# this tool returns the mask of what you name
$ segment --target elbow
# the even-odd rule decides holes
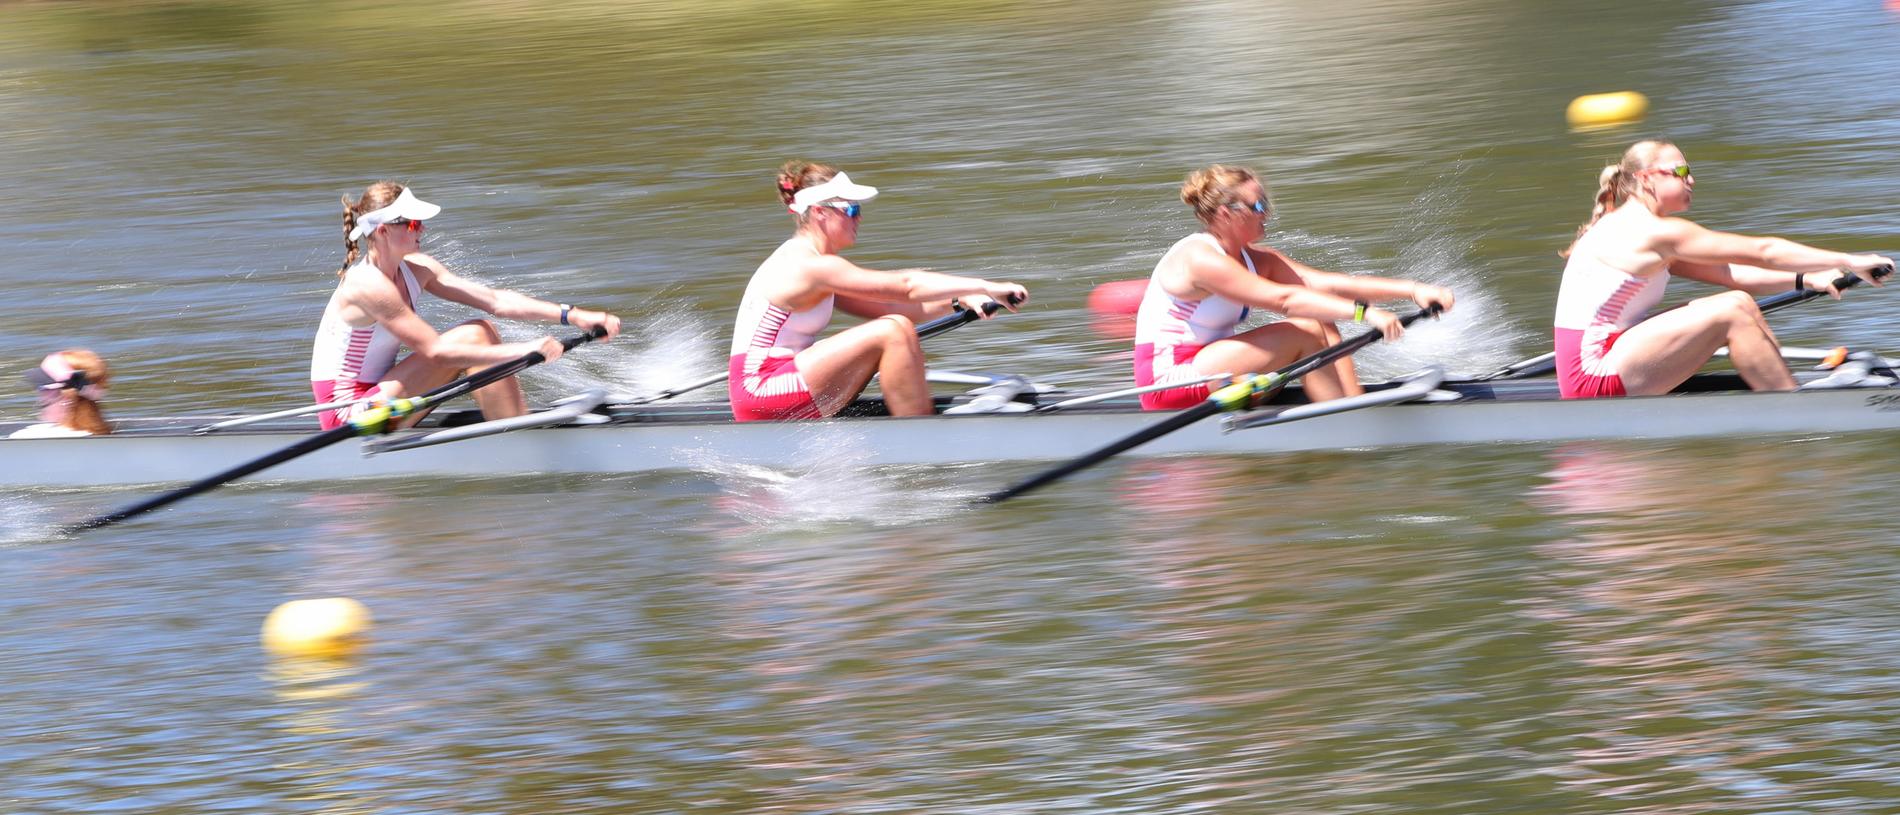
[[[455,360],[449,359],[450,349],[447,343],[436,341],[413,348],[412,353],[417,357],[429,363],[436,365],[452,364]]]
[[[1795,262],[1794,253],[1795,244],[1784,239],[1772,237],[1760,238],[1757,248],[1757,258],[1751,259],[1753,263],[1769,268],[1778,269],[1783,268]]]
[[[921,302],[927,298],[927,294],[924,290],[927,284],[924,276],[914,271],[901,272],[900,284],[903,299],[908,302]]]

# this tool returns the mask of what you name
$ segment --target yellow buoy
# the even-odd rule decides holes
[[[1649,100],[1642,94],[1631,90],[1611,93],[1585,95],[1573,99],[1567,108],[1566,119],[1573,128],[1604,127],[1641,121],[1649,109]]]
[[[269,651],[286,656],[340,657],[350,654],[361,642],[362,634],[371,624],[371,615],[364,605],[350,598],[337,597],[286,602],[277,607],[267,617],[262,628],[262,643]]]

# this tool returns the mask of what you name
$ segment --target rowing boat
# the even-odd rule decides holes
[[[439,412],[414,429],[366,440],[361,448],[341,444],[287,462],[267,472],[267,480],[300,481],[390,477],[460,477],[624,473],[794,462],[836,462],[847,466],[925,465],[1004,460],[1059,460],[1146,427],[1165,414],[1141,411],[1131,397],[1036,413],[1061,394],[1029,390],[1010,394],[1008,411],[890,418],[877,399],[860,399],[840,417],[822,421],[734,423],[724,403],[664,404],[588,403],[534,414],[545,424],[501,433],[471,410]],[[1843,386],[1782,393],[1751,393],[1733,373],[1699,374],[1669,396],[1560,401],[1550,380],[1482,381],[1400,380],[1370,387],[1364,402],[1307,404],[1296,386],[1260,408],[1186,428],[1131,452],[1136,455],[1251,454],[1449,444],[1507,444],[1574,440],[1806,434],[1900,429],[1900,390],[1891,378],[1877,377]],[[0,439],[0,487],[93,487],[195,480],[211,469],[266,454],[311,435],[309,418],[257,424],[210,435],[193,432],[224,417],[123,419],[111,436],[47,439]],[[939,410],[978,405],[991,395],[938,396]],[[473,436],[431,445],[430,435],[465,432]],[[0,423],[0,437],[22,425]]]

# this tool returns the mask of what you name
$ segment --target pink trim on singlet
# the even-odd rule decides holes
[[[1233,336],[1239,324],[1247,318],[1249,307],[1212,293],[1195,300],[1169,294],[1162,285],[1160,275],[1173,257],[1193,242],[1202,242],[1219,251],[1224,251],[1216,238],[1205,232],[1192,234],[1177,241],[1157,263],[1145,289],[1137,313],[1134,356],[1135,381],[1138,388],[1178,381],[1182,387],[1140,394],[1140,403],[1146,410],[1173,410],[1191,407],[1211,395],[1211,386],[1203,381],[1205,373],[1197,370],[1192,363],[1202,348]],[[1259,274],[1249,252],[1240,256],[1250,273]]]
[[[748,354],[733,355],[729,362],[730,404],[735,420],[740,422],[823,418],[816,404],[803,377],[799,372],[794,356],[765,357],[748,374]]]
[[[1206,346],[1185,344],[1163,346],[1171,352],[1171,363],[1157,365],[1156,345],[1150,343],[1136,344],[1134,351],[1134,376],[1137,387],[1145,387],[1176,379],[1191,379],[1199,376],[1192,366],[1193,358]],[[1146,410],[1178,410],[1193,406],[1206,400],[1211,394],[1210,384],[1202,382],[1191,382],[1181,387],[1139,394],[1141,407]]]
[[[784,309],[768,304],[761,315],[745,352],[732,354],[729,360],[729,402],[736,421],[815,419],[822,416],[797,365],[793,354],[770,354],[780,346],[782,329],[793,314]]]
[[[1553,323],[1556,365],[1562,398],[1594,398],[1626,395],[1619,371],[1608,359],[1612,346],[1623,333],[1637,325],[1664,296],[1669,276],[1667,270],[1650,275],[1633,275],[1607,265],[1594,256],[1595,246],[1580,241],[1565,267]],[[1588,233],[1583,240],[1588,242],[1594,236]]]
[[[379,391],[380,383],[348,380],[349,392],[340,396],[337,392],[338,381],[312,381],[311,386],[317,404],[325,404],[345,398],[363,400]],[[373,403],[369,401],[359,401],[349,406],[321,412],[316,415],[321,429],[330,430],[345,424]]]
[[[1572,329],[1556,328],[1554,332],[1558,383],[1561,398],[1568,399],[1625,396],[1626,391],[1620,376],[1603,359],[1623,332],[1601,333]]]

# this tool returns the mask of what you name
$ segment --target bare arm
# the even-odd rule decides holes
[[[952,299],[974,296],[992,298],[1012,307],[1027,300],[1027,290],[1018,284],[994,282],[978,278],[949,275],[918,269],[881,271],[862,268],[837,255],[824,255],[805,263],[806,276],[818,287],[830,290],[841,296],[839,305],[852,313],[862,313],[852,309],[860,307],[870,310],[884,306],[911,306],[917,309],[914,314],[907,308],[881,310],[872,316],[902,312],[916,320],[948,312]]]
[[[923,321],[947,312],[950,308],[948,300],[930,303],[915,303],[891,300],[872,300],[838,293],[834,302],[837,308],[849,314],[868,319],[895,314],[904,316],[914,321]]]
[[[1671,274],[1713,285],[1740,290],[1759,296],[1793,290],[1796,273],[1772,270],[1738,263],[1707,263],[1684,260],[1679,260],[1668,267]],[[1842,274],[1836,269],[1809,274],[1816,280],[1825,283],[1838,279]]]
[[[1301,285],[1342,298],[1370,302],[1397,300],[1412,301],[1421,308],[1436,306],[1449,311],[1456,299],[1450,289],[1411,281],[1366,275],[1351,275],[1320,270],[1300,262],[1271,247],[1249,246],[1256,256],[1256,261],[1265,267],[1269,276],[1279,281]]]
[[[1266,309],[1291,317],[1303,317],[1335,322],[1353,320],[1357,307],[1353,301],[1330,293],[1306,287],[1297,277],[1287,281],[1290,270],[1269,268],[1267,276],[1254,274],[1228,255],[1210,247],[1192,247],[1186,259],[1191,283],[1196,287],[1241,304]],[[1284,275],[1280,280],[1269,279],[1276,273]]]
[[[1855,255],[1826,250],[1775,237],[1756,237],[1710,230],[1685,219],[1663,218],[1652,237],[1652,248],[1671,261],[1672,274],[1679,266],[1687,271],[1685,276],[1710,282],[1711,277],[1731,281],[1717,284],[1746,289],[1753,284],[1766,285],[1771,279],[1755,272],[1824,272],[1836,269],[1848,270],[1875,284],[1872,271],[1893,262],[1888,258],[1869,254]],[[1753,271],[1743,271],[1737,277],[1735,266],[1756,267]],[[1792,286],[1790,276],[1778,278],[1786,289]],[[1730,267],[1725,277],[1716,267]]]
[[[438,297],[472,307],[502,318],[548,322],[559,322],[562,316],[560,305],[506,289],[496,289],[455,275],[439,262],[426,254],[416,253],[404,258],[412,267],[420,270],[424,289]],[[617,316],[605,312],[571,308],[567,315],[568,323],[586,329],[605,327],[609,339],[619,332],[620,322]]]
[[[493,345],[457,343],[445,339],[407,305],[393,287],[358,287],[349,298],[351,302],[386,328],[414,353],[434,363],[459,367],[490,365],[515,359],[533,351],[544,350],[544,340]]]

